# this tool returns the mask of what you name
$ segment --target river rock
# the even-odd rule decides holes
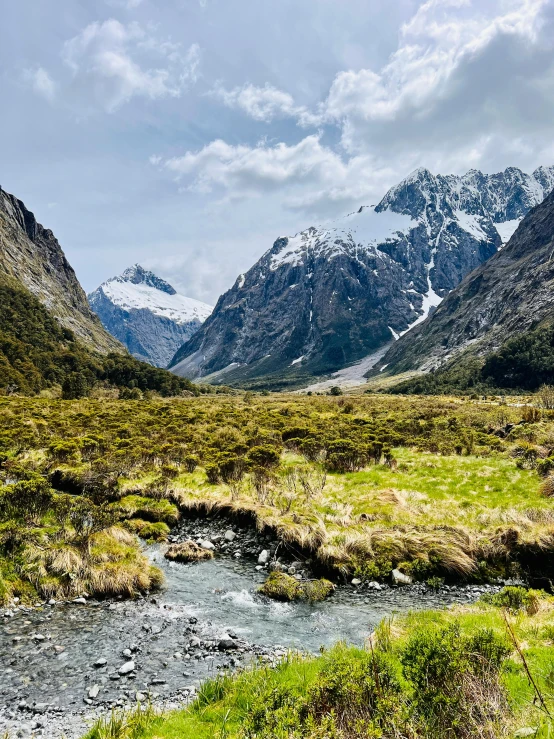
[[[260,565],[264,565],[268,563],[270,558],[270,552],[267,550],[262,550],[259,555],[258,558],[258,564]]]
[[[403,573],[399,569],[394,569],[391,574],[392,576],[392,580],[393,584],[400,585],[407,585],[412,584],[413,580],[411,577]]]
[[[107,663],[107,659],[103,658],[100,658],[96,660],[93,665],[95,668],[99,668],[105,666]]]
[[[211,541],[207,540],[202,540],[200,543],[200,547],[207,550],[214,550],[215,546]]]
[[[72,602],[75,604],[79,604],[86,605],[87,603],[86,599],[83,597],[77,597],[79,598],[75,598]]]
[[[233,542],[236,537],[236,533],[235,532],[231,530],[227,530],[224,535],[224,539],[228,542]]]
[[[239,648],[239,644],[234,640],[230,638],[224,638],[219,641],[218,646],[219,651],[225,651],[234,650]]]
[[[119,669],[118,671],[119,675],[125,675],[129,674],[135,670],[135,663],[132,659],[122,665]]]
[[[100,687],[98,684],[94,684],[88,691],[88,697],[91,699],[96,699],[98,696],[100,691]]]
[[[382,590],[384,586],[379,583],[375,581],[374,581],[367,583],[367,588],[371,590],[377,591],[381,591]]]
[[[357,586],[361,585],[362,581],[358,578],[354,578],[350,581],[353,586]]]

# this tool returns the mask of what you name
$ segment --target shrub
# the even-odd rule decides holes
[[[528,615],[533,615],[539,610],[539,593],[534,590],[528,590],[522,587],[516,586],[506,586],[499,592],[491,595],[486,593],[481,599],[485,602],[498,607],[503,608],[512,612],[526,611]]]
[[[493,738],[497,736],[495,724],[501,717],[501,709],[505,704],[504,692],[499,680],[500,667],[511,650],[494,632],[482,628],[472,637],[463,637],[459,625],[455,623],[436,631],[430,628],[414,634],[409,640],[401,656],[404,677],[413,685],[413,706],[417,717],[426,728],[425,736],[440,739],[449,736],[469,739],[476,736]],[[483,733],[483,727],[489,727],[487,733]]]

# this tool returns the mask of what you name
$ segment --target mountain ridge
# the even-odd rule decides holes
[[[423,321],[435,307],[469,273],[502,248],[522,217],[554,187],[554,167],[538,168],[531,176],[514,167],[490,176],[473,169],[463,176],[431,174],[427,169],[418,169],[389,191],[375,208],[365,207],[322,227],[306,229],[292,237],[281,237],[220,299],[205,325],[176,353],[168,367],[177,374],[190,378],[207,377],[211,380],[262,387],[266,379],[276,388],[298,383],[301,379],[329,373],[362,359]]]
[[[389,376],[408,371],[424,373],[451,366],[469,356],[483,357],[497,351],[507,340],[554,321],[554,301],[551,297],[554,289],[554,192],[548,195],[545,200],[530,211],[505,247],[484,264],[466,276],[459,286],[451,292],[430,318],[392,346],[377,367]]]

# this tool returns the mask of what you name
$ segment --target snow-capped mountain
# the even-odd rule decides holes
[[[363,207],[342,219],[317,228],[312,227],[292,237],[279,238],[268,252],[221,297],[204,327],[177,352],[169,367],[179,375],[190,377],[214,375],[224,382],[282,387],[302,377],[328,373],[371,354],[421,322],[466,275],[502,248],[527,212],[554,188],[554,167],[540,168],[531,175],[513,167],[492,176],[473,170],[462,176],[435,176],[425,169],[419,169],[389,191],[376,207]]]
[[[178,348],[194,334],[213,310],[211,306],[177,293],[171,285],[151,272],[136,264],[119,275],[106,281],[88,296],[91,307],[100,318],[105,328],[123,343],[135,357],[161,367],[166,366]]]

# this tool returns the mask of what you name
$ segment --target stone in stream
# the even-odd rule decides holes
[[[224,535],[224,539],[229,542],[233,542],[236,537],[236,533],[235,532],[231,530],[227,530]]]
[[[391,575],[393,584],[400,585],[407,585],[412,584],[413,580],[411,577],[403,573],[397,569],[393,569]]]
[[[107,659],[105,658],[99,658],[94,662],[93,666],[96,668],[102,667],[106,665],[107,663]]]
[[[100,685],[96,684],[95,683],[88,691],[88,697],[91,699],[95,699],[98,697],[100,690]]]
[[[127,675],[134,671],[135,669],[135,662],[131,660],[122,665],[119,669],[118,671],[119,675]]]
[[[258,558],[258,565],[264,565],[268,563],[270,558],[270,552],[267,550],[262,550],[259,555]]]
[[[204,540],[200,542],[200,547],[207,550],[211,550],[210,551],[215,549],[215,545],[210,541],[208,540]]]
[[[354,578],[350,581],[353,586],[357,586],[361,585],[362,581],[358,578]]]
[[[234,650],[239,648],[239,644],[234,640],[230,638],[224,638],[219,641],[218,646],[219,651],[225,651]]]

